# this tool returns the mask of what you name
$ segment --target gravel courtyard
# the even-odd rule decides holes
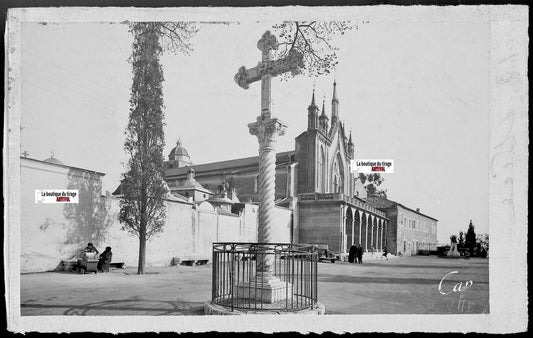
[[[325,305],[326,314],[412,314],[489,313],[489,259],[474,258],[470,259],[448,259],[431,256],[416,256],[381,260],[370,260],[362,265],[349,264],[344,262],[330,263],[319,263],[318,278],[319,301]],[[148,268],[148,274],[138,276],[134,267],[98,274],[80,274],[64,272],[53,272],[21,274],[21,315],[203,315],[203,304],[211,298],[211,264],[199,266],[183,266]],[[459,289],[459,282],[462,291],[452,292]]]

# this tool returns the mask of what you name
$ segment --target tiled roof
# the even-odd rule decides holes
[[[259,156],[230,160],[209,163],[197,165],[191,165],[190,167],[194,168],[194,169],[197,174],[200,173],[212,171],[217,171],[231,169],[236,169],[245,167],[254,166],[258,165],[259,160]],[[276,158],[276,163],[277,165],[291,162],[291,157],[296,152],[292,151],[283,152],[277,153]],[[181,167],[179,168],[170,168],[165,170],[165,177],[174,176],[178,176],[187,174],[189,167]]]
[[[175,187],[171,188],[172,191],[176,191],[189,190],[193,189],[196,190],[209,193],[209,194],[213,194],[214,193],[210,190],[205,188],[198,182],[193,178],[191,179],[188,178],[181,184],[177,187]]]
[[[403,208],[411,211],[423,216],[427,217],[436,221],[438,221],[438,220],[430,216],[423,214],[418,211],[414,210],[411,208],[405,206],[400,203],[381,197],[369,197],[364,199],[368,204],[374,207],[379,209],[383,209],[395,207],[399,205]]]

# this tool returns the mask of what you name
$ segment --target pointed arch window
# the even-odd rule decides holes
[[[338,193],[342,193],[343,191],[343,172],[342,161],[340,160],[340,156],[338,153],[337,155],[333,165],[333,192]]]
[[[319,192],[324,193],[326,192],[326,164],[324,147],[322,145],[320,148],[318,167],[318,188]]]

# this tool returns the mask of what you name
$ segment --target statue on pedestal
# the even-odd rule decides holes
[[[447,254],[447,257],[460,257],[460,254],[457,248],[457,237],[456,235],[452,235],[450,238],[451,242],[450,247],[450,249]]]

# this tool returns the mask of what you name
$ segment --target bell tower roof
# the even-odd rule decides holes
[[[334,80],[333,87],[333,95],[332,99],[333,101],[337,101],[338,102],[336,87],[337,83],[336,85],[336,80]]]
[[[334,80],[333,87],[332,107],[332,115],[331,119],[332,123],[332,129],[336,123],[339,119],[339,101],[337,96],[336,81],[337,80]]]
[[[319,108],[316,104],[315,97],[315,89],[313,88],[312,98],[311,103],[308,108],[308,130],[314,130],[318,128],[318,120],[319,122],[318,116],[318,112]]]
[[[315,89],[313,88],[312,96],[312,100],[310,106],[311,107],[316,107],[315,98]]]

